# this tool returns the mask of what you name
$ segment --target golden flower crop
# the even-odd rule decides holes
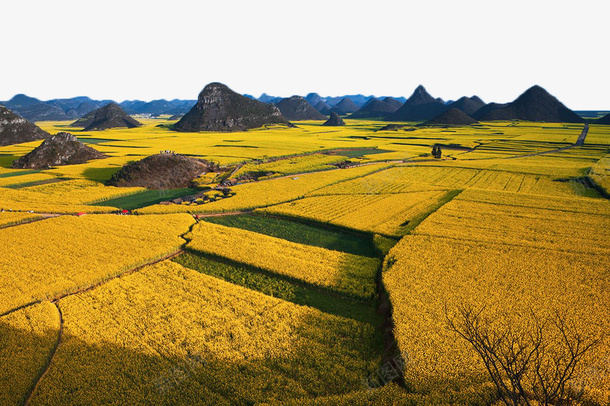
[[[141,214],[158,213],[187,212],[227,212],[245,210],[272,205],[300,198],[309,193],[328,185],[359,177],[375,171],[387,166],[387,164],[375,164],[353,168],[324,171],[293,177],[286,177],[242,184],[230,188],[236,195],[229,198],[197,206],[163,205],[156,205],[137,210]]]
[[[29,192],[42,193],[48,196],[49,200],[57,202],[63,202],[66,204],[79,204],[84,205],[102,202],[108,200],[133,194],[146,190],[145,188],[137,187],[122,188],[120,187],[106,186],[98,182],[93,181],[76,179],[67,181],[25,188],[24,190]]]
[[[88,286],[156,258],[160,258],[179,249],[184,242],[180,235],[187,232],[194,219],[185,214],[162,216],[146,216],[90,215],[82,217],[64,216],[0,230],[0,240],[4,242],[0,250],[0,314],[20,306]]]
[[[605,400],[610,392],[609,365],[603,362],[610,354],[610,342],[605,334],[610,328],[607,317],[610,292],[606,276],[610,267],[608,229],[608,202],[601,199],[543,199],[511,193],[480,191],[466,191],[433,214],[415,229],[415,234],[405,237],[391,250],[387,260],[383,280],[392,302],[396,337],[402,352],[409,353],[411,367],[406,374],[407,384],[418,392],[447,391],[449,387],[464,387],[486,380],[485,369],[470,346],[446,327],[445,309],[463,305],[484,306],[490,317],[514,317],[532,311],[541,317],[552,317],[555,311],[566,316],[579,332],[585,332],[604,340],[598,352],[591,354],[577,373],[577,380],[596,383],[587,389],[590,397]]]
[[[338,163],[347,160],[343,156],[319,154],[309,154],[292,158],[280,159],[275,161],[258,164],[247,164],[243,166],[235,173],[235,177],[248,172],[268,172],[282,174],[293,174],[316,171],[335,168],[332,164]]]
[[[420,192],[393,194],[367,195],[368,194],[314,196],[258,210],[259,212],[288,216],[317,221],[368,232],[391,236],[400,236],[404,235],[410,222],[424,213],[447,193],[443,191],[432,191],[430,192]]]
[[[0,378],[0,405],[15,405],[24,404],[31,388],[45,366],[49,356],[57,341],[60,324],[58,311],[53,304],[46,302],[20,310],[0,318]]]
[[[203,404],[212,405],[245,404],[339,394],[362,388],[362,378],[377,368],[379,357],[367,352],[367,340],[374,335],[374,327],[368,324],[324,313],[318,310],[268,296],[182,267],[175,263],[167,261],[143,269],[136,273],[112,281],[98,288],[60,300],[59,305],[64,316],[64,339],[51,368],[41,383],[31,404],[97,404],[118,402],[132,404]]]
[[[595,183],[605,191],[605,193],[610,194],[610,155],[603,158],[596,163],[591,169],[589,176]]]
[[[317,190],[314,194],[319,194],[390,193],[401,193],[415,191],[433,190],[437,188],[446,189],[457,189],[472,188],[535,194],[566,196],[575,196],[574,187],[568,182],[558,182],[547,176],[495,170],[486,170],[458,167],[448,164],[435,164],[439,166],[419,165],[397,167]]]
[[[5,177],[0,177],[0,187],[5,187],[9,186],[41,181],[47,181],[56,179],[56,177],[48,174],[42,173],[26,173],[22,175]]]
[[[0,228],[18,224],[40,218],[40,216],[35,214],[30,213],[12,212],[0,212]]]
[[[231,228],[210,223],[200,223],[194,227],[189,238],[193,238],[186,247],[197,251],[222,257],[325,288],[362,299],[370,299],[375,293],[375,275],[380,262],[376,259],[300,244],[277,238],[244,230]]]
[[[105,201],[110,199],[130,195],[145,190],[144,188],[121,188],[104,185],[98,182],[80,179],[76,179],[18,189],[0,188],[0,208],[24,211],[32,210],[37,212],[56,213],[75,213],[79,212],[96,213],[108,213],[116,210],[117,208],[101,206],[91,206],[91,204]]]
[[[454,238],[460,240],[482,241],[560,250],[606,255],[610,254],[610,216],[583,212],[565,211],[535,207],[517,206],[469,201],[467,193],[445,205],[433,214],[415,230],[415,234]],[[610,208],[607,200],[595,199],[601,208]],[[578,210],[578,206],[573,206],[571,210]],[[559,197],[556,202],[562,201]]]

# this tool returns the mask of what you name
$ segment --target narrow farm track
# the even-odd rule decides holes
[[[583,146],[587,135],[588,135],[589,125],[585,124],[582,131],[577,140],[573,145],[552,150],[535,153],[505,157],[480,158],[466,159],[462,159],[465,161],[472,161],[502,159],[512,159],[529,157],[538,156],[560,152],[575,148],[576,147]],[[474,151],[482,145],[482,144],[465,153],[466,154]]]
[[[45,302],[55,303],[64,298],[92,290],[111,281],[134,273],[149,265],[153,265],[166,260],[169,260],[184,253],[184,248],[185,243],[181,248],[176,251],[157,259],[145,263],[93,284],[77,288],[69,292],[63,293],[54,297],[35,301],[26,304],[10,310],[0,315],[0,318],[31,306]]]
[[[522,155],[515,156],[506,158],[504,159],[509,159],[538,156],[549,154],[565,151],[576,147],[583,146],[589,129],[588,124],[585,124],[583,129],[576,142],[572,145],[554,150],[537,153]]]
[[[584,127],[583,130],[580,135],[575,144],[575,146],[583,146],[587,135],[588,135],[589,126],[588,122]]]
[[[197,214],[199,218],[214,217],[234,216],[248,214],[252,213],[255,210],[244,210],[242,211],[225,212],[211,213],[201,213]]]
[[[56,343],[49,356],[46,364],[44,368],[39,375],[33,384],[29,393],[24,403],[26,406],[30,405],[32,399],[40,383],[48,372],[52,364],[63,338],[64,326],[63,314],[59,305],[56,300],[51,303],[53,303],[57,309],[59,318],[60,326]]]
[[[61,216],[63,214],[56,214],[58,213],[50,214],[41,214],[35,213],[35,214],[40,216],[41,217],[30,220],[25,221],[18,223],[5,226],[0,226],[0,230],[2,229],[6,229],[23,225],[28,224],[53,218]]]

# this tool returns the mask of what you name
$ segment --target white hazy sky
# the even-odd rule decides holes
[[[610,0],[550,1],[439,0],[419,1],[266,0],[168,1],[103,0],[94,2],[61,0],[5,0],[0,8],[2,41],[0,101],[8,99],[18,92],[45,99],[85,95],[98,99],[194,99],[206,83],[221,81],[237,92],[259,96],[262,92],[279,96],[317,92],[324,96],[350,94],[409,96],[418,84],[423,84],[433,96],[451,99],[477,94],[486,101],[508,102],[532,85],[540,84],[572,109],[610,109],[610,85],[607,50]]]

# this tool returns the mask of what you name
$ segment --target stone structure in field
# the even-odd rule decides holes
[[[399,109],[384,118],[388,121],[423,121],[432,119],[448,109],[446,105],[441,100],[433,98],[422,85],[421,85],[416,88],[414,92]]]
[[[539,122],[552,122],[583,123],[584,119],[561,103],[561,102],[541,87],[536,85],[527,90],[512,102],[504,105],[497,104],[485,106],[473,114],[474,118],[480,121],[509,120],[519,120]]]
[[[28,169],[47,169],[51,167],[63,165],[81,164],[91,160],[104,158],[107,156],[92,148],[85,145],[70,133],[61,132],[47,139],[39,146],[27,154],[21,157],[13,163],[13,168]]]
[[[450,109],[442,113],[433,119],[420,124],[420,126],[467,126],[478,122],[462,111],[456,108],[450,108]]]
[[[329,119],[322,125],[327,126],[343,126],[346,124],[345,123],[339,115],[338,113],[334,112],[332,112]]]
[[[0,106],[0,146],[2,146],[29,142],[50,137],[50,134],[44,131],[34,124],[14,113],[9,109],[1,105]]]
[[[71,126],[84,128],[84,131],[94,131],[103,130],[111,128],[133,128],[141,126],[142,124],[124,112],[122,108],[116,103],[112,102],[100,108],[89,113],[71,124]]]
[[[282,99],[279,103],[276,104],[283,116],[290,120],[294,120],[298,121],[303,120],[325,120],[328,118],[319,112],[304,98],[300,96],[294,96]]]
[[[293,125],[281,113],[276,106],[247,98],[233,91],[225,85],[220,83],[209,83],[201,92],[195,106],[179,121],[174,125],[173,130],[184,132],[217,131],[224,132],[241,131],[273,124]]]
[[[191,186],[193,180],[203,174],[217,170],[217,165],[206,161],[172,153],[160,153],[145,158],[141,160],[124,165],[119,171],[114,174],[109,182],[110,185],[121,187],[145,187],[151,189],[170,189],[183,188]]]

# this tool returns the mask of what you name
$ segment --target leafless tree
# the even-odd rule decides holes
[[[493,319],[485,314],[486,307],[476,309],[472,306],[460,305],[456,310],[450,313],[446,305],[445,312],[448,327],[469,343],[480,357],[498,391],[499,397],[504,404],[513,406],[538,404],[543,405],[568,406],[581,399],[584,394],[584,388],[577,388],[573,381],[578,367],[587,353],[599,344],[600,340],[586,335],[569,326],[564,316],[558,313],[546,320],[542,320],[532,311],[525,315],[514,314],[513,317],[497,317]]]

